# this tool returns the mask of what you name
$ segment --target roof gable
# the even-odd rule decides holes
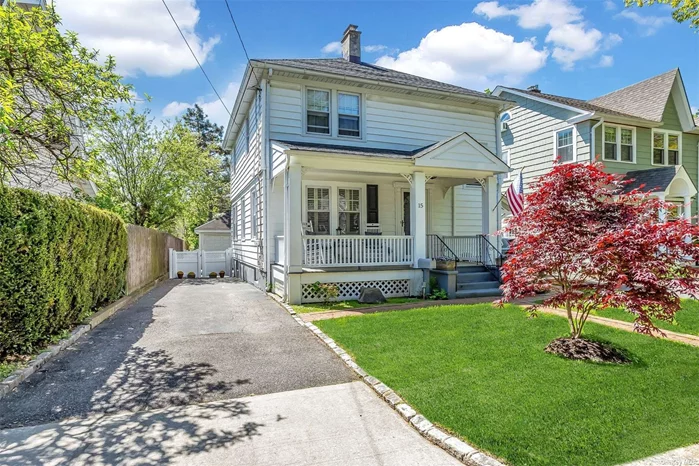
[[[464,132],[423,149],[414,156],[415,166],[440,167],[499,173],[506,173],[510,171],[510,167],[506,164],[491,151],[468,134]]]

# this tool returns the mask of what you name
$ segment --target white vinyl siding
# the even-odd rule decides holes
[[[199,234],[199,249],[206,251],[223,251],[229,248],[231,244],[231,237],[230,233],[222,232],[224,233],[203,233]]]

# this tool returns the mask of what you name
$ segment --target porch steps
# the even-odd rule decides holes
[[[456,298],[466,298],[487,297],[491,296],[495,297],[501,295],[501,290],[499,289],[500,283],[485,267],[477,265],[458,266]]]

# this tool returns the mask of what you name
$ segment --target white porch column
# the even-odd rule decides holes
[[[418,259],[426,257],[426,190],[425,188],[426,180],[424,172],[414,172],[412,175],[411,192],[410,196],[411,202],[411,231],[413,238],[413,254],[414,266],[417,267],[418,263]]]
[[[496,176],[491,176],[484,179],[482,202],[482,234],[487,235],[492,235],[498,230],[497,219],[497,214],[495,207],[498,201],[498,193]]]
[[[667,218],[667,213],[666,209],[660,209],[659,214],[658,212],[660,222],[665,222]],[[661,201],[665,201],[665,195],[664,193],[660,193],[656,195]]]
[[[683,217],[688,220],[692,219],[691,218],[691,204],[692,206],[691,197],[689,196],[684,196],[683,205]]]
[[[285,199],[285,258],[289,273],[297,273],[301,272],[302,266],[302,253],[303,249],[302,240],[302,166],[292,164],[287,168],[285,187],[286,192]]]

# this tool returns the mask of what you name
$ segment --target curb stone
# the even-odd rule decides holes
[[[415,429],[424,437],[465,464],[471,466],[505,466],[501,462],[457,438],[453,437],[436,426],[423,416],[419,414],[389,387],[376,378],[370,375],[355,362],[350,355],[331,338],[311,322],[304,322],[290,306],[282,301],[279,297],[268,292],[267,294],[291,315],[298,324],[308,329],[342,359],[345,364],[361,377],[363,381],[373,389],[378,395],[382,399],[393,408]]]
[[[57,343],[48,347],[36,356],[24,367],[16,370],[7,377],[0,381],[0,399],[8,395],[24,381],[63,351],[72,346],[80,337],[89,332],[103,322],[107,320],[120,310],[129,306],[164,280],[166,276],[161,276],[148,285],[146,285],[135,291],[131,295],[125,296],[103,308],[90,316],[81,324],[74,328],[68,336]]]

